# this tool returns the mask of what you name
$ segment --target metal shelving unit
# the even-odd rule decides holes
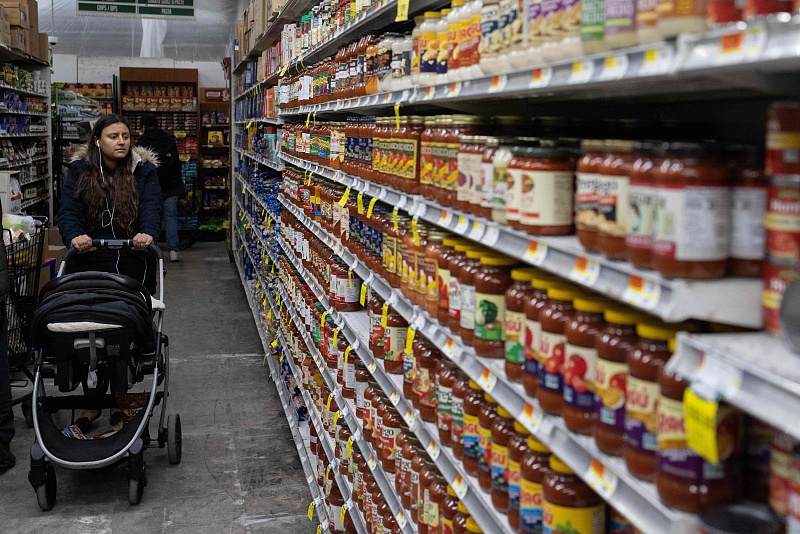
[[[258,163],[268,167],[279,172],[283,170],[284,166],[280,163],[276,163],[265,158],[259,156],[251,152],[243,150],[238,148],[233,148],[237,153],[250,159]]]

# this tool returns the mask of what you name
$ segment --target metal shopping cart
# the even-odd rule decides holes
[[[35,230],[29,236],[13,241],[10,230],[5,230],[9,243],[6,248],[10,286],[10,292],[6,302],[6,307],[8,322],[8,355],[12,376],[12,389],[21,390],[25,392],[13,399],[13,405],[21,404],[26,424],[29,428],[33,428],[32,405],[32,385],[34,378],[31,370],[33,353],[30,343],[30,321],[38,303],[38,292],[47,221],[47,217],[35,217]]]

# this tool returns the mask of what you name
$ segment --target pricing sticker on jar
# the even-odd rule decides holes
[[[627,303],[642,309],[651,310],[657,306],[661,295],[661,287],[659,283],[651,280],[646,280],[632,274],[629,278],[629,283],[622,295],[622,300]]]
[[[507,84],[508,78],[506,74],[502,74],[493,76],[488,92],[491,93],[499,92],[504,90]]]
[[[454,232],[462,234],[468,230],[469,226],[469,219],[459,215],[457,224],[455,228],[454,227]]]
[[[573,63],[570,77],[568,80],[568,84],[579,84],[586,83],[590,81],[594,72],[594,62],[590,60],[588,61],[580,61]]]
[[[490,393],[493,391],[497,383],[497,376],[491,372],[488,368],[484,368],[477,382],[485,392]]]
[[[548,250],[548,246],[545,244],[539,243],[535,241],[530,241],[522,259],[527,262],[537,266],[542,265],[546,257]]]
[[[596,491],[600,496],[607,500],[613,495],[617,488],[618,484],[618,478],[616,474],[598,460],[593,458],[589,468],[585,474],[584,479],[590,487]]]
[[[517,418],[521,424],[531,431],[533,434],[537,434],[541,426],[544,419],[544,413],[539,406],[534,406],[527,402],[526,401],[520,414]]]
[[[438,224],[441,226],[449,226],[453,218],[453,214],[446,210],[442,210],[442,211],[438,220]]]
[[[539,88],[543,88],[548,86],[552,79],[552,67],[545,67],[543,68],[538,68],[533,71],[530,83],[529,84],[529,88],[535,89]]]
[[[497,243],[500,234],[498,226],[489,226],[481,239],[481,243],[489,247],[493,246]]]
[[[446,95],[448,98],[452,98],[456,97],[460,94],[462,86],[462,82],[455,82],[450,84]]]
[[[581,257],[577,257],[574,267],[569,274],[569,278],[577,283],[589,286],[593,286],[597,281],[600,271],[600,265],[597,261]]]
[[[437,443],[433,440],[429,442],[427,448],[426,446],[426,451],[432,460],[435,461],[437,460],[440,454],[440,449]]]
[[[472,228],[467,236],[469,239],[477,241],[483,236],[486,230],[486,226],[482,223],[478,221],[473,221]]]

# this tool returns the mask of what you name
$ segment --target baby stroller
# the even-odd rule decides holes
[[[149,423],[156,405],[162,404],[156,442],[160,448],[167,447],[169,462],[180,464],[182,440],[179,414],[166,414],[169,380],[169,362],[168,337],[162,333],[164,280],[163,257],[159,248],[152,244],[147,253],[157,257],[159,300],[153,299],[143,285],[134,279],[119,274],[92,271],[63,275],[67,262],[76,254],[72,247],[68,250],[60,267],[59,276],[44,286],[31,326],[35,351],[32,413],[36,438],[31,450],[31,465],[28,477],[42,510],[51,510],[55,504],[57,488],[54,465],[70,469],[96,469],[127,460],[128,494],[130,505],[140,504],[147,481],[143,453],[151,444]],[[70,410],[73,424],[77,409],[107,409],[113,407],[128,408],[131,419],[114,433],[89,439],[76,431],[76,425],[64,427],[63,418]],[[131,240],[94,240],[93,246],[116,250],[131,246]],[[53,379],[53,388],[68,395],[48,395],[44,379]],[[126,393],[138,382],[144,382],[146,392]],[[83,395],[73,393],[79,385],[83,387]]]

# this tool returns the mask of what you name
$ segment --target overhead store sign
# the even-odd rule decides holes
[[[194,0],[86,0],[77,0],[77,14],[89,16],[105,16],[155,18],[190,20],[195,18]]]

